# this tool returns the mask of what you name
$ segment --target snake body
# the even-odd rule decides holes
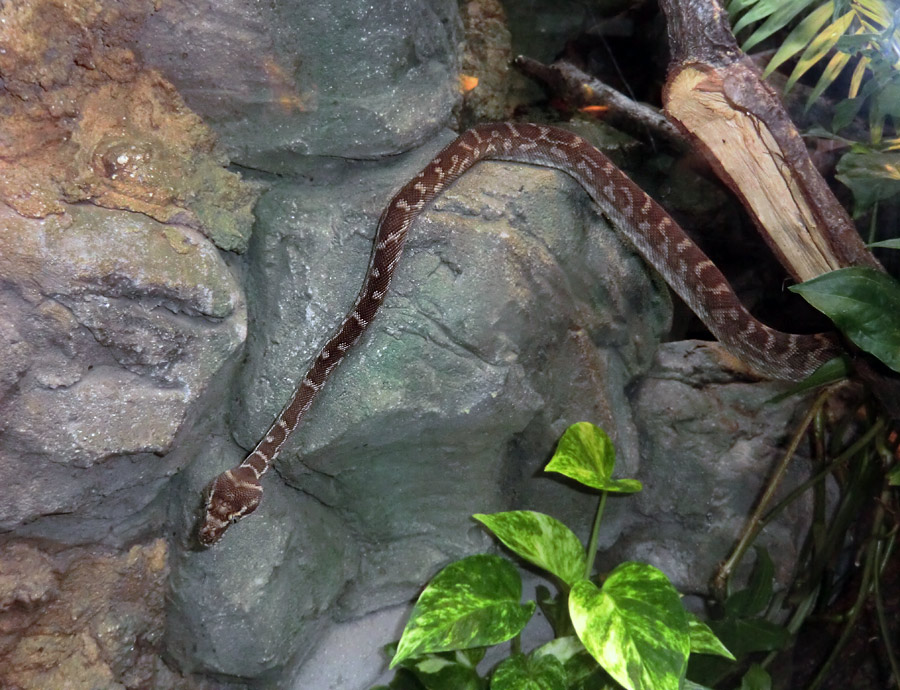
[[[745,309],[720,271],[661,206],[635,184],[601,152],[579,136],[559,128],[530,124],[499,123],[478,126],[462,134],[444,149],[394,196],[380,217],[368,269],[355,303],[332,337],[323,346],[293,394],[262,439],[241,464],[218,475],[209,485],[198,540],[208,546],[218,541],[230,525],[257,509],[262,495],[261,477],[269,468],[336,366],[341,362],[372,321],[385,298],[411,225],[433,198],[479,161],[490,159],[525,163],[558,169],[573,177],[648,263],[653,266],[726,348],[761,374],[776,379],[799,380],[841,352],[837,341],[828,334],[796,335],[776,331],[759,322]]]

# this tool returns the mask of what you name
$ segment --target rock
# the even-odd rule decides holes
[[[122,690],[183,687],[170,672],[159,668],[157,659],[163,618],[167,571],[165,542],[158,539],[118,554],[108,550],[79,548],[50,554],[34,544],[13,541],[0,549],[0,627],[3,643],[0,647],[0,687],[25,690],[43,690],[51,688]],[[162,678],[173,683],[169,685],[157,684]]]
[[[770,401],[791,386],[782,382],[750,381],[734,376],[721,364],[730,360],[717,344],[683,340],[659,347],[653,367],[634,389],[632,402],[642,450],[641,478],[645,489],[627,500],[632,501],[627,528],[603,551],[602,562],[611,566],[623,560],[641,560],[661,568],[683,593],[702,591],[719,563],[729,555],[797,423],[798,406],[795,397],[776,403]],[[777,563],[776,584],[787,584],[808,528],[809,501],[805,499],[797,501],[762,532],[757,544],[768,549]],[[809,476],[809,463],[795,457],[780,488],[780,497]],[[743,565],[745,574],[753,562],[752,553]]]
[[[622,395],[623,386],[650,363],[659,336],[668,328],[669,300],[640,262],[598,216],[585,193],[564,174],[528,166],[484,162],[444,193],[412,230],[405,255],[380,316],[324,390],[265,483],[264,505],[207,552],[182,551],[173,562],[173,602],[168,651],[187,669],[265,678],[303,657],[330,614],[349,618],[409,599],[444,562],[486,548],[488,540],[469,518],[472,513],[510,508],[522,492],[536,499],[534,508],[575,516],[583,527],[591,522],[584,498],[548,480],[539,480],[543,496],[530,486],[565,426],[581,419],[596,420],[620,440],[623,472],[637,469],[633,422]],[[322,171],[315,183],[284,182],[261,199],[257,229],[249,250],[249,294],[254,323],[231,417],[235,438],[244,449],[252,446],[277,414],[315,351],[352,302],[364,274],[376,220],[392,191],[434,156],[437,142],[397,162]],[[185,476],[179,519],[185,548],[195,529],[200,490],[216,473],[238,462],[245,451],[222,444],[204,450]]]
[[[233,161],[258,170],[289,172],[300,155],[372,158],[408,149],[430,139],[446,124],[458,99],[458,45],[462,29],[455,0],[428,0],[424,2],[303,2],[287,4],[253,3],[237,0],[198,3],[181,0],[162,4],[142,28],[142,57],[175,84],[192,109],[217,130]]]
[[[25,217],[40,218],[65,212],[64,203],[84,202],[143,213],[162,222],[182,224],[198,229],[224,249],[240,251],[246,244],[252,220],[251,211],[256,190],[222,167],[228,163],[210,128],[185,105],[177,91],[158,72],[144,68],[133,49],[143,18],[154,10],[152,1],[140,0],[92,4],[90,8],[48,0],[37,0],[26,3],[7,3],[0,7],[0,70],[0,107],[5,115],[0,122],[0,200]]]
[[[29,220],[0,205],[0,274],[5,278],[0,297],[5,306],[0,333],[7,345],[0,350],[3,425],[0,440],[0,482],[7,494],[0,508],[0,530],[16,530],[18,535],[47,536],[64,542],[100,539],[112,531],[128,532],[123,520],[139,515],[185,459],[166,455],[173,447],[175,436],[191,409],[222,365],[243,342],[247,328],[242,291],[221,256],[207,239],[188,227],[161,224],[145,216],[87,206],[68,206],[64,215]]]

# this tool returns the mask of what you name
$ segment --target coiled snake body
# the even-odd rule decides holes
[[[330,375],[372,321],[386,295],[411,224],[433,198],[475,164],[486,159],[520,162],[559,169],[573,177],[648,263],[652,265],[725,347],[761,374],[775,379],[799,380],[841,352],[837,342],[827,334],[793,335],[773,330],[756,320],[742,305],[725,278],[663,208],[635,184],[602,153],[577,135],[551,126],[503,123],[478,126],[462,134],[394,196],[380,217],[368,270],[354,305],[337,330],[315,357],[312,365],[261,441],[240,465],[217,476],[209,485],[205,503],[205,512],[198,536],[203,546],[216,543],[230,525],[257,509],[262,493],[260,481]]]

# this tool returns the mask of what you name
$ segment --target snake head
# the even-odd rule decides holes
[[[258,478],[252,467],[241,466],[222,473],[213,480],[207,490],[203,520],[198,533],[198,541],[205,547],[211,546],[219,541],[229,527],[240,519],[253,512],[259,505],[263,491]]]

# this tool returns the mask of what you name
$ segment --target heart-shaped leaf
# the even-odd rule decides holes
[[[422,593],[414,607],[400,640],[390,668],[410,657],[430,652],[448,651],[497,644],[513,637],[522,630],[534,612],[535,602],[521,603],[521,579],[514,566],[502,558],[491,555],[475,555],[450,564],[436,575]]]
[[[476,514],[472,516],[493,532],[507,547],[527,561],[551,573],[570,586],[583,577],[586,561],[583,545],[577,537],[566,525],[547,515],[532,511],[511,511],[492,514]]]
[[[569,610],[577,634],[587,650],[612,677],[628,690],[680,690],[687,664],[691,641],[688,619],[677,592],[662,572],[646,564],[627,562],[617,567],[604,582],[602,590],[588,580],[579,581],[570,591]]]
[[[586,486],[606,491],[622,493],[633,493],[641,490],[642,486],[639,481],[631,479],[612,480],[611,476],[615,463],[615,452],[612,442],[603,430],[588,422],[579,422],[571,426],[565,431],[558,444],[555,454],[545,469],[562,474]]]

